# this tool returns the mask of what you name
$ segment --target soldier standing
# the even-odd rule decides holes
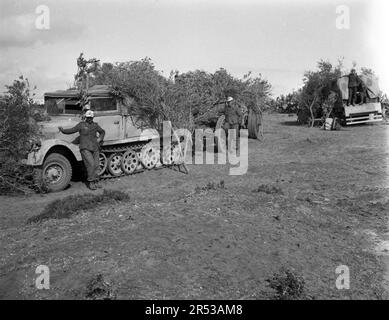
[[[367,87],[361,79],[359,77],[358,90],[358,91],[360,95],[360,105],[366,103],[367,101],[368,93],[368,89]]]
[[[65,129],[61,127],[58,127],[59,131],[65,134],[71,134],[79,132],[80,136],[80,142],[79,146],[81,155],[84,163],[86,167],[88,176],[87,180],[87,184],[88,188],[92,190],[96,190],[96,188],[102,188],[98,181],[99,161],[99,155],[100,145],[103,141],[105,132],[97,123],[93,122],[94,115],[93,111],[89,110],[85,114],[85,118],[86,120],[79,123],[73,128]],[[97,139],[97,132],[99,133],[99,137]]]
[[[356,97],[357,91],[359,85],[359,81],[360,81],[355,69],[351,69],[351,71],[349,75],[348,76],[348,86],[349,94],[347,104],[348,107],[350,104],[354,106],[354,102]]]
[[[229,129],[233,129],[235,130],[235,134],[232,138],[230,142],[231,142],[231,146],[235,146],[236,141],[235,138],[238,137],[239,131],[239,125],[241,122],[243,116],[242,112],[240,108],[237,104],[232,97],[228,97],[226,101],[224,110],[225,118],[225,122],[223,126],[224,131],[225,129],[227,141],[228,141],[228,131]]]

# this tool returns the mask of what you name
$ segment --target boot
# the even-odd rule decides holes
[[[99,180],[96,180],[94,183],[96,188],[102,188],[102,186]]]
[[[91,190],[95,191],[97,189],[94,182],[92,181],[88,181],[87,183],[87,187]]]

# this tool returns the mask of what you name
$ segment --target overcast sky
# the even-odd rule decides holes
[[[388,92],[389,84],[382,69],[385,62],[382,45],[387,41],[387,30],[382,27],[387,15],[382,6],[387,1],[373,0],[348,1],[344,0],[313,1],[209,0],[141,0],[109,0],[80,1],[68,0],[0,0],[0,91],[20,74],[26,75],[32,84],[37,85],[37,96],[41,97],[43,92],[68,88],[72,83],[76,67],[76,59],[81,51],[87,58],[94,57],[106,62],[137,60],[147,56],[151,58],[158,69],[168,76],[171,70],[185,71],[199,69],[213,72],[222,66],[238,77],[251,70],[255,75],[259,73],[271,82],[275,96],[301,86],[304,71],[314,68],[320,58],[327,59],[334,63],[342,56],[345,60],[345,67],[349,69],[353,61],[357,61],[357,67],[370,67],[376,70],[381,79],[381,87]],[[34,26],[38,15],[35,11],[38,5],[47,5],[50,11],[50,30],[39,30]],[[341,30],[336,27],[336,8],[340,5],[347,5],[350,9],[350,28]]]

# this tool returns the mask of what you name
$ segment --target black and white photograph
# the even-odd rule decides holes
[[[248,317],[248,303],[270,300],[385,300],[389,298],[389,62],[388,58],[389,2],[381,0],[0,0],[0,300],[108,300],[143,301],[137,312],[146,319],[215,316],[235,319]]]

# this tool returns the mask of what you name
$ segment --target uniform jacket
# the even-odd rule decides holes
[[[91,151],[95,151],[99,150],[99,145],[97,141],[97,137],[96,133],[98,132],[100,135],[100,140],[103,141],[105,132],[98,124],[94,122],[90,123],[84,122],[79,122],[75,127],[67,129],[62,129],[61,133],[67,134],[71,134],[79,132],[80,136],[80,144],[79,146],[80,150],[85,149]]]
[[[358,76],[359,75],[350,73],[348,77],[349,78],[348,87],[356,87],[358,86],[360,81]]]
[[[241,121],[243,115],[241,109],[238,105],[237,103],[232,102],[225,104],[224,112],[225,116],[225,121],[230,124],[239,124]]]

